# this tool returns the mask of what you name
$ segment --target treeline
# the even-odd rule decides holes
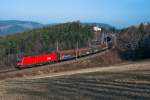
[[[89,40],[93,38],[93,31],[91,26],[85,25],[80,24],[80,22],[69,22],[71,23],[67,23],[55,25],[50,26],[39,29],[36,29],[28,32],[18,33],[14,35],[10,36],[0,37],[0,66],[14,66],[15,63],[18,56],[23,56],[40,54],[49,53],[56,51],[56,44],[58,40],[59,45],[59,49],[62,50],[71,49],[75,49],[76,47],[76,43],[78,42],[79,47],[82,47],[87,46]]]
[[[145,58],[149,58],[150,56],[150,25],[149,23],[145,24],[142,23],[138,26],[133,26],[123,30],[118,34],[117,39],[117,47],[122,58],[132,60],[136,60]]]

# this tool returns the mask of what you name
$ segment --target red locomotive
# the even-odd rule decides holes
[[[20,68],[26,68],[30,66],[44,64],[58,61],[58,58],[57,53],[52,53],[50,54],[45,54],[41,55],[33,56],[22,57],[18,59],[17,63],[17,67]]]

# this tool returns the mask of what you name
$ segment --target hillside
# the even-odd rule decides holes
[[[12,34],[20,32],[28,31],[36,28],[40,28],[44,26],[43,25],[39,23],[35,22],[27,21],[23,21],[11,20],[8,20],[4,21],[0,21],[0,35],[5,35]]]
[[[53,26],[60,24],[61,23],[54,24],[56,23],[50,24],[48,24],[44,25],[36,22],[28,21],[11,20],[10,20],[3,20],[5,21],[0,21],[0,36],[4,36],[13,34],[21,32],[30,31],[30,30],[44,27]],[[82,25],[95,26],[101,27],[103,30],[109,32],[116,31],[118,30],[114,27],[108,24],[100,23],[84,22],[86,23],[81,23]]]
[[[76,48],[76,44],[78,41],[79,48],[82,47],[84,47],[88,45],[88,40],[92,38],[94,34],[93,33],[93,29],[92,27],[87,25],[83,26],[81,23],[77,22],[72,22],[70,23],[59,24],[55,25],[46,27],[39,29],[35,29],[31,31],[28,32],[18,33],[11,36],[1,37],[0,40],[0,66],[7,66],[14,65],[16,61],[18,56],[36,55],[39,54],[50,53],[56,51],[56,46],[57,40],[59,43],[59,49],[62,50],[70,49],[74,49]]]
[[[150,52],[149,54],[150,48],[150,24],[143,24],[141,23],[140,25],[136,26],[132,26],[122,30],[119,34],[118,32],[117,41],[117,47],[122,57],[126,59],[131,59],[133,60],[145,58],[149,58],[150,56]]]

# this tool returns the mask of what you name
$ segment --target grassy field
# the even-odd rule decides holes
[[[54,77],[50,78],[34,79],[14,80],[1,81],[0,84],[0,100],[150,100],[150,69],[148,66],[147,68],[138,70],[139,69],[124,71],[116,71],[118,72],[113,71],[97,72],[93,73],[81,74],[72,75],[68,76]]]

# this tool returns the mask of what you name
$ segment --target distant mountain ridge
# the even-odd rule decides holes
[[[14,34],[20,32],[31,31],[29,30],[45,27],[59,24],[61,23],[54,24],[56,23],[52,23],[45,25],[35,22],[30,21],[26,21],[12,20],[3,20],[5,21],[0,21],[0,36],[6,36],[4,35]],[[89,22],[85,22],[80,24],[84,25],[97,26],[102,28],[103,30],[112,32],[112,31],[116,30],[116,28],[108,24],[101,23]]]
[[[40,28],[44,26],[44,25],[41,24],[36,22],[29,21],[25,21],[11,20],[8,20],[4,21],[0,21],[0,35],[5,35],[12,34],[20,32],[28,31],[36,28]]]

